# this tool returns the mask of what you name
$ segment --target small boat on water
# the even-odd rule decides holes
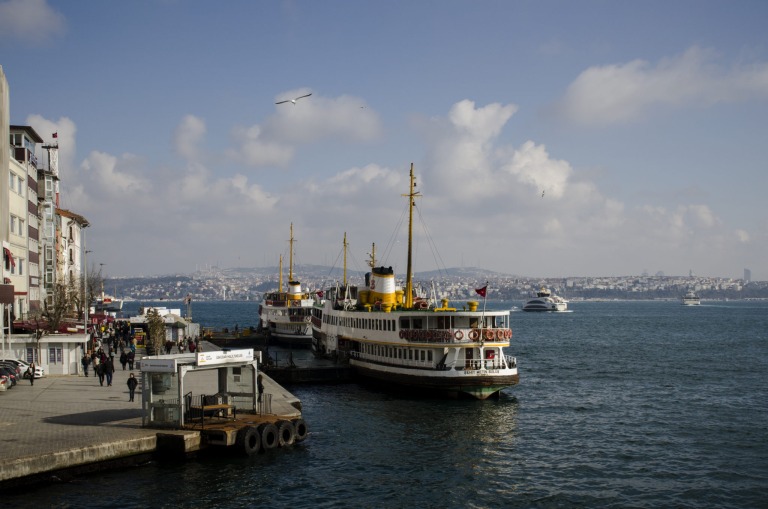
[[[291,223],[290,232],[289,278],[287,291],[283,291],[282,267],[282,255],[280,259],[280,271],[278,291],[265,294],[259,308],[260,328],[268,333],[270,338],[283,345],[291,347],[307,348],[311,346],[312,336],[311,319],[312,309],[315,303],[315,294],[311,294],[303,289],[300,281],[294,278],[293,269],[293,227]]]
[[[689,290],[682,298],[681,303],[687,306],[700,305],[700,298],[693,290]]]
[[[515,385],[519,380],[516,358],[505,354],[504,348],[509,346],[512,335],[509,310],[488,311],[476,301],[469,301],[457,307],[450,306],[447,299],[436,299],[434,289],[431,297],[416,294],[412,278],[412,237],[414,198],[421,195],[415,191],[415,180],[411,164],[409,199],[408,252],[405,288],[398,287],[392,267],[377,266],[374,253],[369,262],[372,271],[366,273],[364,287],[358,288],[345,283],[324,292],[324,301],[315,303],[312,319],[314,353],[348,360],[355,375],[380,383],[390,388],[432,392],[454,396],[466,395],[479,399],[497,396],[502,389]],[[485,299],[488,286],[475,290]]]
[[[556,295],[553,295],[549,289],[542,287],[537,293],[537,297],[527,301],[522,308],[523,311],[558,312],[566,311],[568,307],[568,301]]]
[[[102,280],[101,289],[101,295],[95,302],[93,308],[95,313],[115,314],[122,312],[123,300],[115,297],[111,295],[105,294],[103,281]]]

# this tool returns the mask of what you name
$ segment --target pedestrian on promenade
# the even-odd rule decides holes
[[[128,357],[125,351],[123,350],[120,356],[120,362],[122,366],[122,369],[125,370],[126,368],[127,361]]]
[[[264,391],[263,378],[263,377],[260,373],[257,378],[258,398],[257,402],[261,403],[262,399],[262,395]]]
[[[31,385],[34,385],[34,381],[36,368],[34,362],[32,362],[29,366],[27,372],[29,376],[30,381]]]
[[[85,377],[88,377],[88,368],[90,364],[91,360],[87,353],[84,353],[83,357],[81,361],[82,364]]]
[[[133,403],[134,399],[135,390],[138,384],[138,382],[134,375],[134,373],[130,373],[127,383],[129,390],[129,401]]]
[[[107,361],[104,364],[104,372],[106,377],[107,385],[112,387],[112,382],[113,374],[115,370],[114,369],[113,357],[109,357]]]
[[[131,350],[127,355],[127,360],[129,367],[130,370],[133,370],[134,368],[135,353]]]
[[[101,386],[103,386],[104,381],[105,377],[104,363],[98,362],[100,363],[96,364],[94,369],[99,380]]]

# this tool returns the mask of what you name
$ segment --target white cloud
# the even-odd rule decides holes
[[[176,152],[181,156],[190,161],[198,159],[199,155],[199,150],[198,146],[205,136],[206,131],[206,127],[203,120],[193,115],[186,115],[181,121],[177,127],[174,136],[174,144]]]
[[[532,141],[526,141],[518,150],[514,150],[509,158],[502,166],[504,170],[516,176],[519,182],[531,185],[536,191],[540,190],[543,198],[548,195],[555,198],[561,198],[564,194],[568,179],[572,172],[572,167],[564,160],[552,160],[543,145],[536,146]]]
[[[292,146],[281,142],[264,140],[262,135],[263,129],[257,125],[246,128],[238,127],[232,130],[232,138],[239,147],[227,151],[228,157],[234,161],[241,162],[249,166],[275,166],[282,167],[287,165],[293,159],[295,150]]]
[[[9,38],[21,40],[28,44],[39,44],[66,32],[67,25],[65,17],[50,6],[46,0],[10,0],[0,3],[0,38]]]
[[[651,107],[666,106],[678,108],[736,101],[754,97],[768,97],[768,64],[762,62],[725,69],[716,64],[716,53],[694,46],[681,55],[662,60],[655,66],[644,60],[636,60],[621,64],[592,67],[582,72],[569,87],[559,106],[566,118],[580,124],[598,126],[632,122],[644,115]]]
[[[87,176],[98,183],[97,192],[103,196],[133,196],[139,193],[145,193],[150,190],[149,182],[141,177],[121,170],[122,166],[133,167],[138,157],[131,154],[125,154],[119,158],[103,152],[93,151],[83,162],[81,166]]]
[[[627,208],[618,198],[607,196],[585,174],[565,159],[554,157],[543,143],[527,140],[517,144],[500,139],[517,106],[496,104],[477,106],[471,101],[459,101],[441,118],[435,118],[421,127],[428,158],[416,164],[418,216],[423,215],[431,239],[427,242],[417,224],[417,271],[434,268],[436,258],[446,266],[475,265],[505,272],[540,275],[626,274],[634,265],[672,272],[670,265],[685,266],[701,252],[730,251],[735,244],[750,242],[748,232],[727,227],[707,203],[666,203]],[[327,176],[319,172],[304,182],[272,180],[273,189],[266,189],[240,171],[225,176],[222,171],[233,162],[208,156],[199,145],[205,134],[205,122],[190,114],[181,121],[175,135],[179,160],[162,167],[133,154],[118,156],[93,150],[66,184],[70,208],[91,220],[88,243],[106,259],[121,259],[115,238],[141,238],[142,269],[128,258],[122,261],[125,273],[191,271],[194,265],[208,260],[225,266],[273,264],[284,247],[288,224],[293,221],[301,243],[296,247],[301,263],[332,263],[331,254],[338,252],[343,234],[348,233],[352,257],[360,260],[375,241],[378,260],[403,274],[405,237],[392,231],[404,220],[409,167],[392,168],[376,162],[346,167]],[[247,139],[293,151],[293,145],[267,139],[259,125],[233,131],[242,143],[235,153],[242,158]],[[38,125],[64,130],[64,124],[35,119]],[[440,254],[424,252],[435,244]],[[243,168],[256,161],[242,159]],[[76,133],[73,123],[65,130]],[[269,165],[281,160],[275,155]]]

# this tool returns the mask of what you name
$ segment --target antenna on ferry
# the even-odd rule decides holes
[[[293,244],[294,240],[293,235],[293,225],[291,221],[290,228],[289,251],[289,283],[294,280],[293,273]]]
[[[415,191],[416,184],[413,172],[413,163],[411,163],[410,172],[410,183],[409,194],[403,196],[408,197],[409,201],[409,215],[408,238],[407,269],[404,308],[409,309],[413,307],[412,268],[412,235],[413,217],[414,197],[421,196],[420,193]]]
[[[279,285],[278,292],[282,293],[283,289],[283,271],[282,273],[283,267],[283,260],[282,253],[279,258]]]
[[[343,285],[346,289],[347,283],[347,276],[346,272],[347,264],[347,246],[348,248],[347,239],[347,235],[345,231],[344,235],[343,246],[344,255],[343,260]]]
[[[372,268],[376,267],[375,266],[375,243],[372,243],[372,248],[371,253],[368,253],[369,257],[368,265]]]

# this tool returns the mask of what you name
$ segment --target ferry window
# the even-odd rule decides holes
[[[423,350],[420,351],[421,357],[421,361],[424,362],[425,360],[425,351]]]
[[[422,323],[422,319],[420,318],[414,318],[413,320],[413,324],[412,328],[415,329],[421,329],[423,328]]]
[[[478,326],[478,320],[476,317],[472,317],[471,319],[470,317],[470,328],[477,328]]]
[[[407,318],[400,318],[400,329],[405,329],[409,328],[409,319]]]
[[[433,360],[433,353],[430,349],[427,353],[427,357],[430,362]]]
[[[413,352],[414,351],[410,350],[408,352],[408,358],[409,360],[413,360]]]

